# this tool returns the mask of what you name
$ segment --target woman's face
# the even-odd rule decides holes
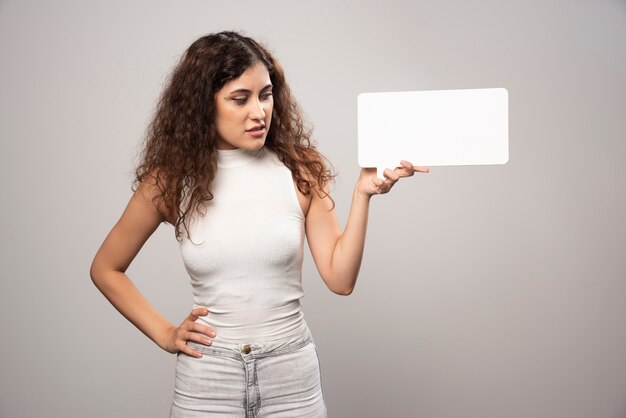
[[[245,71],[239,78],[229,81],[215,94],[215,124],[218,136],[217,145],[218,149],[230,150],[238,148],[250,150],[260,149],[264,145],[270,125],[273,107],[272,86],[269,74],[265,66],[261,63],[257,63]]]

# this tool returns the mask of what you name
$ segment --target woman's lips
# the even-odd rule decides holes
[[[264,126],[260,128],[256,128],[251,130],[246,131],[248,134],[256,138],[264,136],[266,131]]]

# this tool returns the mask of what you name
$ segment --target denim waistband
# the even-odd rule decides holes
[[[213,341],[211,345],[205,345],[192,341],[188,341],[187,345],[204,354],[209,355],[229,357],[237,359],[270,357],[294,351],[303,347],[313,340],[312,334],[306,325],[303,332],[281,339],[270,341],[246,341],[236,342]]]

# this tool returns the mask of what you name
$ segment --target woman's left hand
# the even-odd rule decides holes
[[[384,170],[385,179],[383,180],[377,177],[377,172],[376,168],[361,168],[356,190],[361,193],[369,197],[378,194],[384,194],[390,191],[394,184],[402,177],[411,177],[415,172],[428,173],[429,169],[427,167],[413,166],[410,162],[402,160],[400,168],[399,166],[392,170],[388,168]]]

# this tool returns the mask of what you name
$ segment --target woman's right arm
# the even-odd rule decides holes
[[[146,241],[166,218],[164,208],[156,206],[152,200],[158,190],[152,178],[148,177],[137,188],[120,218],[105,239],[95,256],[90,269],[90,275],[95,285],[120,313],[160,347],[171,353],[183,352],[194,357],[201,357],[201,353],[186,345],[187,341],[193,341],[208,345],[215,334],[212,329],[195,322],[198,316],[207,315],[209,311],[205,308],[195,308],[179,327],[172,324],[159,314],[134,285],[125,272],[130,264]]]

